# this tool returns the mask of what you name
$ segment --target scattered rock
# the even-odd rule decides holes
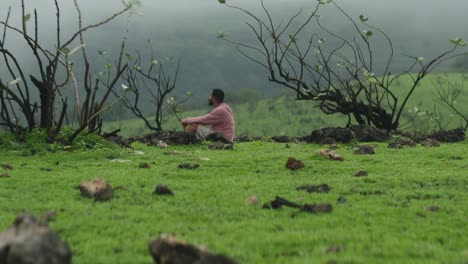
[[[340,245],[333,245],[335,246],[331,246],[327,248],[326,253],[338,253],[344,250],[345,248],[344,246]]]
[[[375,154],[375,151],[373,146],[369,145],[361,145],[363,146],[358,146],[354,153],[354,154],[359,155]]]
[[[225,138],[223,134],[219,133],[212,133],[208,135],[207,135],[205,139],[205,140],[215,142],[220,142],[226,144],[231,144],[232,142],[226,138]]]
[[[360,170],[356,172],[352,175],[355,177],[359,177],[368,176],[368,172],[363,170]]]
[[[178,168],[183,169],[187,169],[192,170],[196,169],[201,165],[197,164],[190,164],[184,163],[186,164],[180,164],[179,163]]]
[[[10,174],[6,173],[2,173],[4,174],[0,174],[0,178],[7,178],[11,177]]]
[[[415,147],[417,146],[415,142],[412,139],[404,137],[403,137],[396,139],[387,146],[390,148],[402,148],[406,146],[409,147]]]
[[[245,203],[247,205],[257,205],[261,202],[260,201],[256,196],[250,196],[246,198]]]
[[[158,195],[174,195],[173,191],[166,185],[162,184],[158,184],[156,187],[155,192],[154,190],[153,194]]]
[[[338,199],[338,203],[342,204],[346,202],[347,200],[344,196],[340,196]]]
[[[129,141],[123,137],[118,135],[108,135],[102,134],[104,135],[101,135],[104,139],[110,142],[118,145],[122,147],[130,148],[130,149],[132,148]]]
[[[292,157],[289,157],[285,167],[291,170],[296,170],[304,168],[304,166],[305,166],[303,162]]]
[[[152,166],[148,163],[140,163],[139,166],[139,168],[144,169],[150,169],[151,167]]]
[[[461,128],[456,128],[458,129],[448,130],[442,130],[431,135],[429,137],[437,140],[441,142],[447,142],[449,143],[465,141],[466,137],[464,130]]]
[[[430,206],[429,206],[425,209],[432,212],[437,212],[441,209],[437,206],[434,205]]]
[[[5,170],[13,170],[14,168],[12,165],[7,163],[8,164],[2,164],[2,168]]]
[[[334,207],[330,204],[307,204],[301,205],[297,203],[292,202],[278,196],[275,198],[276,199],[264,204],[263,207],[265,209],[279,209],[283,207],[281,206],[285,206],[299,209],[299,212],[320,213],[328,213],[332,211]]]
[[[157,142],[157,147],[162,148],[160,149],[164,149],[168,147],[168,144],[162,140],[159,140],[158,144]]]
[[[314,130],[311,134],[306,140],[308,141],[306,142],[312,142],[320,144],[333,144],[338,142],[341,143],[348,143],[354,140],[355,139],[355,135],[353,131],[349,129],[345,128],[321,128],[323,129]]]
[[[263,136],[255,136],[251,138],[253,139],[251,140],[256,141],[264,141],[264,140]]]
[[[216,255],[212,254],[205,249],[200,247],[188,244],[184,241],[178,240],[172,235],[161,235],[158,239],[149,243],[148,247],[153,259],[156,264],[236,264],[236,261],[223,255]]]
[[[344,160],[343,156],[342,156],[333,150],[320,150],[316,152],[317,154],[328,158],[334,160],[340,161],[344,161]]]
[[[248,142],[252,141],[251,137],[250,139],[249,136],[244,134],[245,135],[241,135],[235,138],[234,141],[235,142]]]
[[[403,148],[403,145],[400,144],[395,142],[393,142],[389,144],[388,147],[389,148],[399,149]]]
[[[90,197],[93,198],[98,201],[104,201],[109,200],[112,198],[113,194],[113,190],[110,184],[100,178],[96,178],[92,181],[88,182],[82,182],[79,186],[82,195],[86,197]]]
[[[441,144],[440,143],[438,140],[430,138],[428,138],[421,142],[421,145],[427,147],[440,147]]]
[[[296,138],[287,136],[275,136],[271,137],[272,140],[277,143],[296,143],[298,140]]]
[[[17,217],[13,224],[7,230],[0,234],[0,263],[5,264],[70,264],[72,261],[72,255],[69,247],[67,243],[62,241],[56,232],[49,228],[47,224],[40,221],[31,215],[26,214]]]
[[[349,129],[354,132],[356,137],[358,141],[363,142],[384,142],[389,139],[390,135],[389,135],[388,131],[387,131],[383,129],[379,129],[372,126],[366,125],[356,125],[349,127]]]
[[[320,193],[328,193],[331,189],[331,187],[327,184],[321,184],[319,185],[303,185],[296,188],[296,190],[304,190],[308,192],[309,193],[315,192]]]

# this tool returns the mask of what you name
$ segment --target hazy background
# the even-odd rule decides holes
[[[130,21],[130,34],[128,44],[128,51],[143,50],[147,45],[147,40],[151,39],[157,55],[162,59],[171,56],[182,59],[181,71],[178,86],[180,92],[190,91],[194,92],[193,105],[206,104],[206,94],[215,87],[227,90],[256,89],[260,96],[271,96],[279,94],[283,90],[268,83],[266,72],[240,55],[233,46],[222,40],[216,39],[219,31],[227,32],[232,39],[243,41],[253,41],[252,35],[244,22],[247,18],[237,11],[220,4],[215,0],[141,0],[143,5],[140,10],[144,16],[131,16]],[[468,17],[466,13],[468,9],[468,1],[456,0],[437,1],[433,0],[342,0],[337,2],[356,19],[361,13],[369,17],[371,23],[383,29],[394,41],[397,58],[393,71],[401,71],[406,62],[401,55],[406,54],[429,58],[450,47],[448,40],[456,35],[468,39]],[[86,41],[89,51],[98,63],[105,64],[97,58],[97,49],[106,50],[110,56],[116,56],[128,17],[123,17],[105,26],[89,32]],[[32,13],[35,7],[39,15],[40,39],[50,48],[54,48],[55,13],[54,2],[50,0],[26,0],[27,13]],[[123,6],[120,0],[80,0],[85,25],[93,24],[114,13]],[[315,8],[316,0],[264,0],[265,4],[272,12],[277,22],[283,21],[302,8],[306,11]],[[76,15],[72,0],[60,0],[62,28],[64,38],[77,30]],[[349,34],[351,28],[333,8],[325,6],[321,12],[324,24],[341,34]],[[17,26],[21,19],[20,0],[0,0],[0,20],[4,20],[8,10],[8,5],[12,7],[11,23]],[[7,44],[11,50],[23,54],[21,60],[30,61],[31,55],[22,40],[9,30]],[[258,0],[228,0],[228,3],[246,8],[257,14],[263,15]],[[31,29],[33,19],[28,22]],[[28,71],[35,72],[34,67]],[[4,70],[0,64],[0,71]]]

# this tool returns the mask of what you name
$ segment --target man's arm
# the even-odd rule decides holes
[[[222,122],[222,112],[217,109],[214,109],[214,110],[207,114],[199,117],[187,118],[183,119],[182,121],[182,125],[185,125],[194,123],[206,125],[213,125]]]

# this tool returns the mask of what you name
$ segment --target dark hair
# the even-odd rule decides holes
[[[213,89],[212,93],[211,94],[213,98],[215,98],[218,103],[222,103],[224,100],[224,94],[223,90],[219,89]]]

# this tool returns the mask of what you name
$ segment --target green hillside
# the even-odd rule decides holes
[[[345,126],[347,121],[346,117],[339,115],[325,115],[318,109],[314,107],[315,103],[311,101],[296,101],[291,93],[279,97],[262,99],[245,103],[237,102],[231,103],[236,119],[236,133],[254,136],[262,135],[269,136],[282,134],[296,136],[308,135],[313,129],[334,126]],[[424,131],[437,130],[441,127],[445,129],[456,128],[461,124],[459,118],[453,115],[445,108],[435,102],[436,83],[441,82],[446,84],[448,79],[453,83],[462,84],[463,80],[468,80],[468,76],[460,73],[432,74],[426,78],[417,89],[407,105],[401,129],[414,129]],[[141,120],[133,119],[110,122],[105,126],[105,130],[113,130],[118,128],[122,130],[121,134],[125,136],[131,136],[149,132]],[[396,94],[403,95],[410,87],[411,80],[409,76],[403,76],[394,83],[394,90]],[[468,93],[464,92],[459,99],[459,104],[464,113],[468,113]],[[165,124],[165,129],[172,130],[179,130],[180,126],[174,117]],[[202,110],[193,110],[183,113],[183,117],[202,115],[211,109],[207,108]]]

